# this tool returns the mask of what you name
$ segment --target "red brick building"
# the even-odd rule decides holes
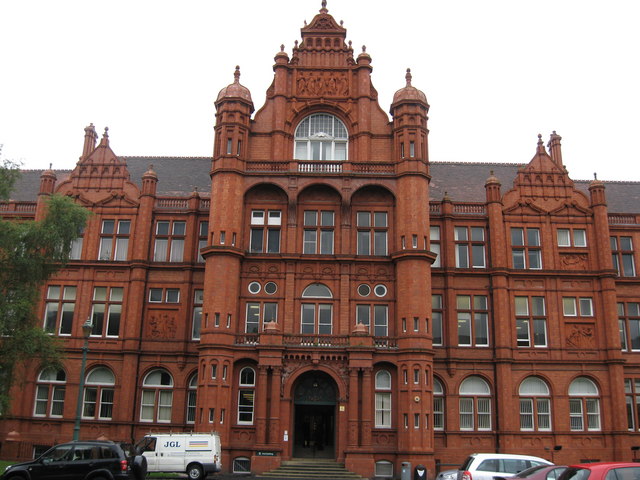
[[[548,144],[532,142],[532,160],[522,164],[441,163],[428,158],[428,101],[406,72],[406,85],[395,93],[389,116],[380,106],[371,79],[371,57],[345,43],[346,31],[322,6],[289,56],[282,47],[275,57],[274,78],[261,109],[255,112],[251,94],[240,82],[240,74],[217,95],[213,158],[119,157],[112,149],[106,129],[100,142],[93,125],[86,128],[81,159],[73,171],[24,172],[13,200],[0,205],[3,218],[36,219],[43,214],[43,198],[54,192],[71,196],[93,213],[68,266],[46,284],[38,309],[44,328],[64,340],[66,356],[62,370],[42,370],[35,359],[28,375],[16,384],[14,405],[0,425],[1,457],[30,458],[37,450],[72,437],[79,383],[83,322],[92,319],[82,410],[81,438],[139,439],[149,431],[217,430],[222,435],[225,470],[263,472],[295,457],[332,458],[364,476],[399,476],[401,461],[425,465],[432,473],[474,451],[530,453],[564,463],[586,460],[631,460],[640,441],[640,289],[634,245],[640,244],[640,184],[633,182],[572,181],[563,163],[559,136],[553,131]]]

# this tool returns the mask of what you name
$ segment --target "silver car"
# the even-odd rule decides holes
[[[457,480],[493,480],[494,475],[503,477],[513,475],[531,467],[539,465],[553,465],[550,461],[534,456],[497,453],[474,453],[468,457],[462,464],[457,473]]]

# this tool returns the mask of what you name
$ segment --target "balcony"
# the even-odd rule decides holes
[[[374,337],[366,335],[315,335],[265,333],[261,334],[251,333],[249,334],[240,334],[235,336],[235,345],[248,346],[254,347],[258,345],[280,345],[293,348],[300,347],[308,347],[326,349],[344,349],[351,346],[372,346],[378,349],[393,349],[397,348],[397,339],[394,337]]]
[[[246,162],[246,171],[250,173],[288,173],[316,175],[338,175],[342,174],[369,175],[391,175],[395,174],[395,164],[390,162],[386,163],[379,162],[373,163],[354,163],[347,161],[313,161],[294,160],[290,161],[268,161]]]

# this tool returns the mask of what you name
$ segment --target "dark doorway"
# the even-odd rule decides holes
[[[293,456],[307,458],[335,458],[335,415],[337,400],[335,383],[329,376],[321,372],[315,372],[306,375],[301,378],[295,389],[294,398],[294,433]]]

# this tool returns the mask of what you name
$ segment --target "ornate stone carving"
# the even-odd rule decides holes
[[[346,72],[310,72],[300,71],[297,76],[296,87],[298,96],[315,97],[345,97],[349,95],[349,84]]]
[[[166,312],[153,312],[148,316],[147,327],[148,336],[157,339],[163,339],[174,338],[177,330],[177,324],[174,315]]]
[[[566,339],[566,345],[568,348],[591,349],[595,348],[594,328],[590,325],[571,325],[571,332]]]
[[[587,265],[587,258],[588,258],[586,254],[560,254],[560,262],[563,268],[571,270],[582,270],[586,269]]]

